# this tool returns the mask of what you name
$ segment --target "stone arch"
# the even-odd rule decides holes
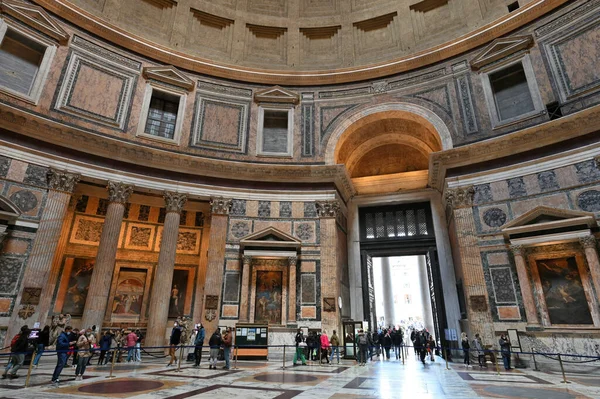
[[[399,102],[401,103],[386,103],[364,108],[354,109],[352,113],[344,117],[332,131],[327,139],[324,149],[324,160],[326,164],[336,164],[335,156],[339,141],[347,130],[354,124],[369,116],[377,114],[388,115],[392,114],[401,116],[405,119],[414,121],[428,127],[430,131],[435,132],[443,150],[447,150],[453,148],[452,136],[448,127],[444,121],[434,112],[424,107],[409,103]]]

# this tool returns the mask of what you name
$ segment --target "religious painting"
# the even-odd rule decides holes
[[[551,259],[538,259],[536,262],[543,291],[551,324],[579,324],[586,325],[593,324],[592,318],[578,268],[577,261],[574,256]]]
[[[147,273],[146,270],[122,268],[119,272],[112,308],[112,312],[113,316],[128,318],[139,318],[141,311]]]
[[[67,266],[64,272],[69,273],[69,278],[61,312],[65,314],[78,315],[82,315],[85,305],[95,261],[94,259],[88,259],[76,258],[72,259],[72,263],[65,261],[66,266],[71,264],[70,273]]]
[[[281,271],[257,271],[256,278],[256,289],[255,312],[255,323],[260,323],[281,324],[282,316],[282,282],[283,276]]]
[[[184,315],[184,309],[186,298],[186,293],[188,284],[189,274],[189,270],[184,270],[176,269],[173,274],[173,278],[172,285],[169,302],[169,318],[176,318]]]

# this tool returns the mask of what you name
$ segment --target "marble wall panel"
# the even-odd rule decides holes
[[[198,229],[184,228],[180,227],[178,232],[177,249],[177,254],[184,254],[195,255],[199,253],[199,251],[201,236],[202,231]],[[154,247],[154,252],[159,252],[162,238],[163,226],[159,226],[157,230],[157,236]]]
[[[487,253],[487,261],[490,266],[497,265],[505,265],[509,264],[508,253],[506,252],[490,252],[492,253]]]
[[[506,180],[507,184],[510,198],[517,198],[527,196],[527,189],[525,181],[523,177],[518,177]]]
[[[27,168],[25,176],[23,182],[35,186],[45,188],[47,187],[48,180],[47,178],[48,168],[31,164],[29,164]]]
[[[73,226],[71,231],[70,242],[75,244],[94,245],[99,245],[102,230],[104,222],[104,218],[97,218],[80,215],[76,215],[74,219]]]
[[[239,302],[240,298],[239,299],[240,283],[240,273],[235,273],[227,272],[224,277],[223,296],[223,302]]]
[[[502,180],[504,181],[499,181],[490,183],[490,188],[492,192],[492,196],[496,201],[500,201],[508,199],[510,197],[510,193],[508,184],[506,180]]]
[[[0,156],[0,178],[5,178],[7,175],[10,167],[11,161],[11,159],[6,157]]]
[[[279,202],[279,217],[284,218],[291,218],[292,216],[292,203],[288,201],[283,201]]]
[[[600,167],[598,163],[594,160],[588,160],[574,164],[575,172],[578,181],[583,184],[596,182],[600,181]]]
[[[6,195],[21,211],[23,216],[34,218],[39,217],[43,208],[43,203],[45,196],[43,191],[32,189],[17,185],[12,185],[8,187]]]
[[[11,295],[16,294],[16,291],[20,277],[21,276],[26,259],[25,257],[17,257],[9,255],[0,255],[0,294]]]
[[[239,306],[237,305],[224,304],[222,307],[222,312],[221,317],[229,319],[236,319],[238,318],[238,314]]]
[[[301,308],[300,315],[302,319],[315,319],[317,316],[317,310],[316,306],[301,306]]]
[[[313,274],[301,274],[301,291],[300,298],[301,304],[316,304],[316,276]]]
[[[226,99],[212,97],[202,93],[198,93],[196,100],[196,106],[193,131],[193,146],[215,150],[245,153],[246,147],[250,103],[244,100]]]
[[[229,271],[240,271],[241,269],[240,261],[237,259],[226,259],[226,270]]]
[[[241,200],[233,199],[232,202],[232,206],[230,211],[230,215],[235,216],[245,216],[246,214],[246,200]]]
[[[495,206],[479,207],[478,210],[479,223],[478,224],[481,232],[497,231],[501,229],[503,225],[510,221],[509,214],[509,210],[507,204],[499,204]]]
[[[498,319],[502,321],[515,320],[521,321],[521,315],[520,310],[518,306],[498,306],[497,309],[498,315]]]
[[[317,229],[317,224],[314,220],[309,222],[294,222],[293,235],[298,238],[304,242],[310,243],[314,243],[318,240]]]
[[[246,236],[252,232],[252,221],[243,219],[232,218],[230,219],[229,228],[228,241],[235,242]]]
[[[316,271],[316,262],[312,261],[302,261],[301,263],[301,267],[300,271],[303,273],[315,273]]]
[[[259,201],[246,201],[245,212],[245,216],[250,217],[258,217],[259,207]]]
[[[588,212],[600,212],[600,185],[595,185],[597,186],[593,186],[573,191],[569,193],[569,195],[575,207],[575,209],[579,209]]]
[[[147,224],[128,223],[127,228],[125,244],[125,248],[127,249],[152,250],[154,245],[154,241],[156,230],[156,226]]]
[[[17,182],[23,182],[26,175],[27,169],[29,164],[20,160],[12,159],[9,165],[9,168],[6,175],[6,180],[11,180]]]
[[[265,229],[269,227],[273,227],[287,234],[292,235],[292,221],[268,221],[256,220],[254,223],[254,233]]]
[[[262,218],[266,218],[271,217],[271,202],[269,201],[258,201],[258,217]]]
[[[503,303],[516,303],[516,291],[510,267],[490,267],[490,275],[496,303],[498,304]]]
[[[568,198],[566,193],[558,193],[546,196],[542,196],[535,198],[526,200],[518,201],[511,203],[511,208],[514,218],[516,218],[530,210],[538,206],[543,206],[541,205],[557,208],[566,209],[570,209],[569,202]]]
[[[12,299],[8,298],[0,298],[0,314],[6,314],[10,313],[12,303]],[[0,341],[0,342],[4,342],[2,341]]]

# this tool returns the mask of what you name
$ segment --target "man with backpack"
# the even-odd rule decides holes
[[[367,355],[369,348],[369,342],[370,342],[368,334],[369,333],[365,334],[364,330],[359,330],[356,340],[359,348],[359,357],[358,355],[359,366],[365,366],[367,362]]]
[[[9,362],[5,368],[5,370],[2,375],[2,379],[9,378],[13,379],[18,377],[16,373],[24,363],[25,353],[28,349],[28,341],[29,329],[26,325],[21,327],[20,333],[16,334],[11,341],[11,354]]]
[[[210,338],[209,341],[209,345],[210,349],[209,354],[209,369],[217,369],[217,362],[220,348],[223,343],[219,328],[217,328]]]

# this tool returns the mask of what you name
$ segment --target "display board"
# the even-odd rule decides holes
[[[269,326],[265,324],[236,324],[235,333],[235,342],[238,359],[261,359],[268,360],[268,336]]]

